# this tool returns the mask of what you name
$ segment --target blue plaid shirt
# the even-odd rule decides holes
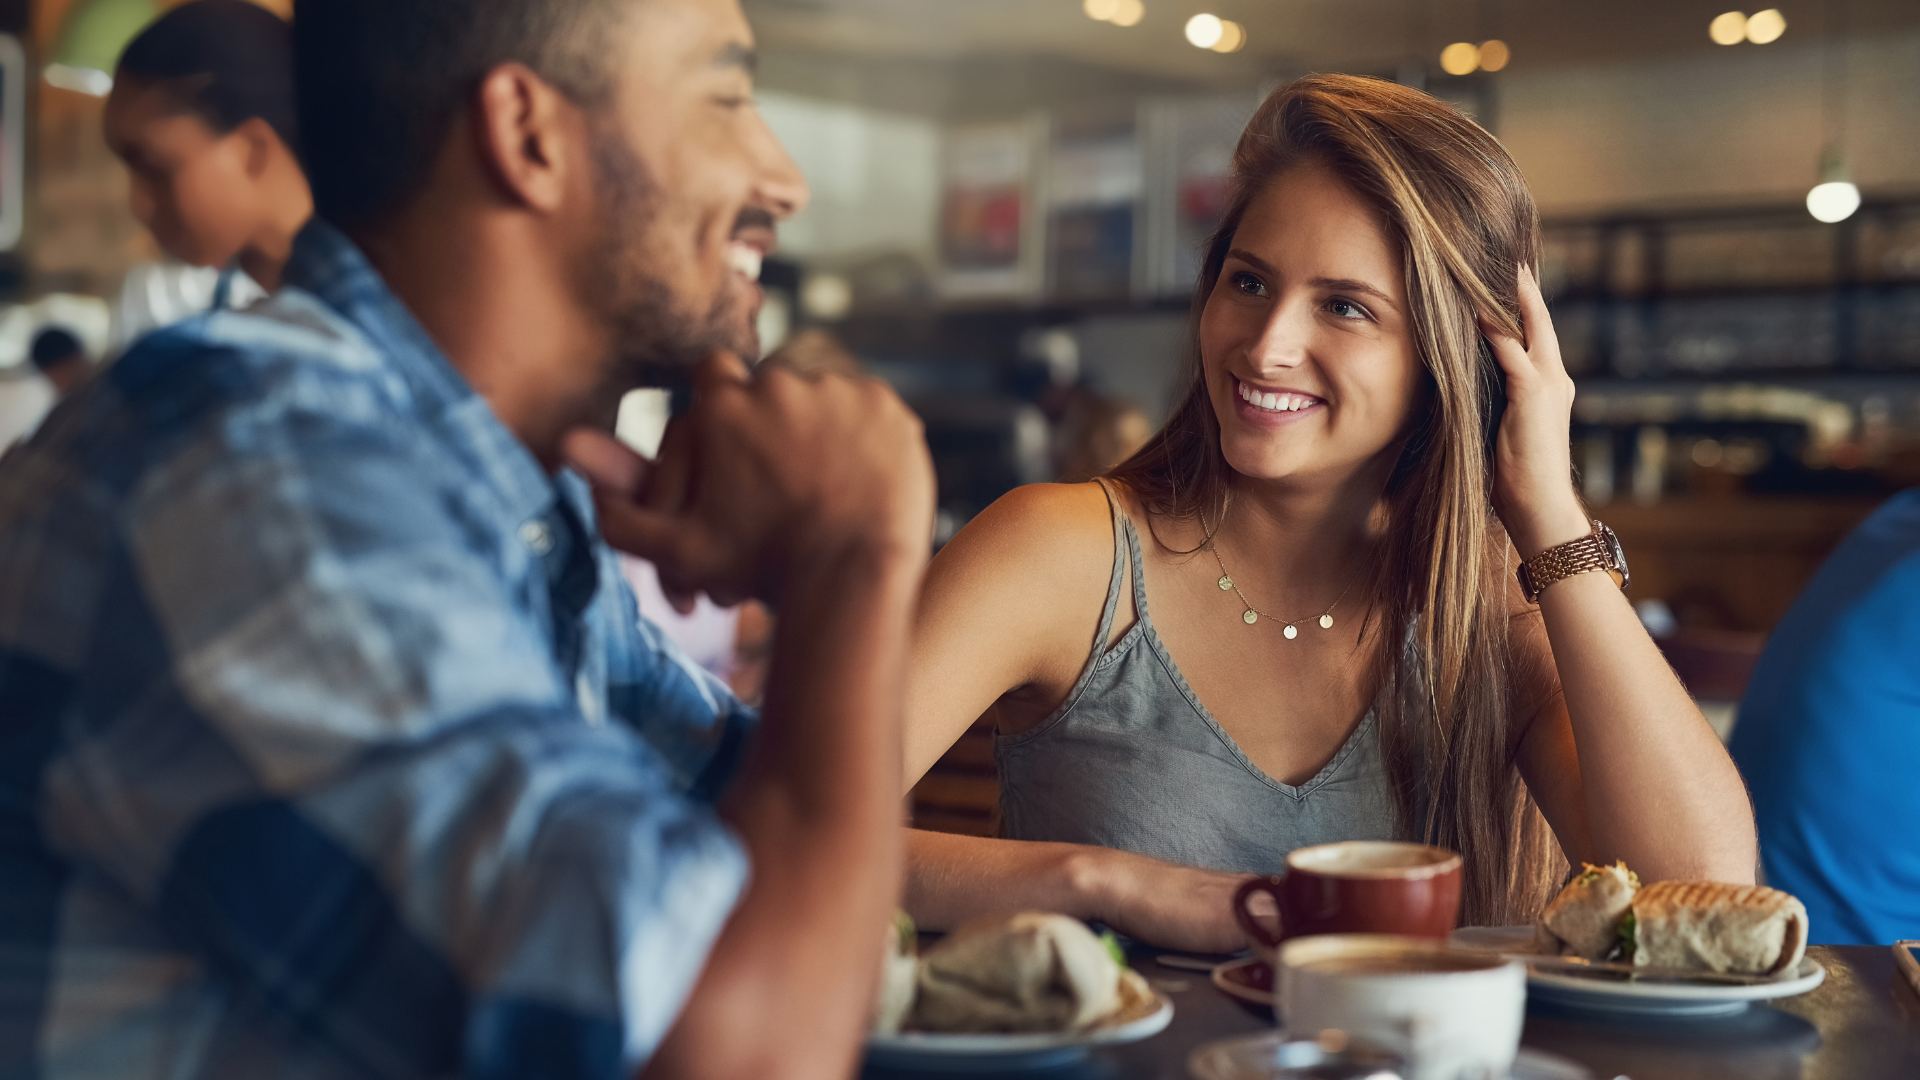
[[[244,312],[214,312],[149,338],[54,413],[30,442],[0,462],[0,1077],[624,1077],[647,1059],[684,1002],[748,874],[744,849],[712,810],[753,717],[638,616],[577,476],[546,474],[450,365],[347,238],[320,223],[301,234],[283,293]]]

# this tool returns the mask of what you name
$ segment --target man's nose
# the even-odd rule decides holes
[[[760,126],[762,137],[759,141],[760,168],[754,191],[756,203],[780,220],[788,219],[803,210],[811,197],[808,185],[798,166],[763,121]]]

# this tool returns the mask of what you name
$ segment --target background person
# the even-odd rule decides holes
[[[186,265],[147,264],[131,269],[115,305],[115,340],[123,347],[149,330],[211,307],[240,307],[277,288],[296,233],[314,212],[311,193],[300,165],[290,29],[281,18],[246,0],[193,0],[163,14],[133,40],[120,57],[104,120],[107,145],[129,168],[131,209],[168,257]]]
[[[807,189],[753,107],[753,36],[732,0],[301,0],[295,20],[301,119],[320,216],[298,236],[280,292],[246,311],[204,315],[148,337],[59,414],[72,422],[0,463],[1,894],[9,961],[0,971],[0,1074],[427,1077],[846,1076],[854,1070],[899,878],[900,716],[905,646],[932,519],[931,467],[913,415],[880,383],[745,372],[759,294],[750,271]],[[764,716],[755,718],[642,622],[595,522],[685,590],[768,600],[782,612]],[[693,368],[694,403],[651,466],[605,435],[619,398],[649,371]],[[587,463],[601,487],[592,493],[567,459]]]
[[[91,371],[92,366],[78,337],[64,327],[52,326],[41,329],[33,339],[30,349],[30,360],[37,371],[53,386],[58,397],[64,398],[75,390]]]
[[[1228,900],[1243,874],[1276,872],[1292,848],[1347,839],[1423,839],[1464,855],[1462,920],[1487,926],[1528,922],[1562,881],[1568,861],[1626,861],[1644,877],[1751,881],[1754,830],[1739,775],[1609,573],[1575,573],[1522,597],[1511,560],[1599,542],[1570,482],[1569,429],[1573,393],[1533,271],[1538,259],[1537,212],[1516,167],[1494,138],[1437,98],[1380,80],[1325,74],[1277,90],[1247,124],[1234,159],[1232,201],[1210,243],[1194,304],[1188,391],[1157,437],[1099,484],[1026,486],[1001,499],[954,537],[931,566],[914,638],[907,746],[910,785],[983,713],[996,719],[1003,839],[914,832],[909,845],[908,911],[938,929],[988,911],[1049,909],[1098,920],[1154,944],[1226,952],[1242,943]],[[1491,388],[1504,383],[1507,408],[1497,413]]]
[[[1752,791],[1767,885],[1796,894],[1808,908],[1813,941],[1830,944],[1884,944],[1920,937],[1920,843],[1912,826],[1920,820],[1920,602],[1920,488],[1893,496],[1834,551],[1771,635],[1742,702],[1729,747]]]

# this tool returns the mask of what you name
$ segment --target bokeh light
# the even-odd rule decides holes
[[[1450,75],[1463,76],[1471,73],[1480,66],[1480,48],[1471,42],[1457,42],[1445,47],[1440,56],[1440,64],[1443,70]]]
[[[1238,51],[1246,44],[1247,36],[1244,27],[1235,21],[1222,19],[1222,38],[1211,47],[1212,51],[1225,54]]]
[[[1185,27],[1185,36],[1193,46],[1203,49],[1211,49],[1223,39],[1225,33],[1224,22],[1217,16],[1202,12],[1190,18]]]
[[[1709,36],[1716,43],[1722,45],[1735,45],[1746,39],[1748,19],[1744,12],[1737,11],[1728,11],[1714,18],[1709,27]]]
[[[1119,0],[1118,9],[1109,21],[1115,25],[1122,27],[1132,27],[1141,22],[1146,12],[1142,0]]]
[[[1767,44],[1779,39],[1783,34],[1787,26],[1784,16],[1778,9],[1767,9],[1748,17],[1744,28],[1746,40],[1756,44]]]
[[[1507,44],[1497,38],[1480,43],[1478,57],[1480,69],[1490,72],[1500,71],[1510,62],[1511,52]]]
[[[1121,0],[1083,0],[1083,11],[1088,17],[1097,21],[1111,21],[1119,11]]]

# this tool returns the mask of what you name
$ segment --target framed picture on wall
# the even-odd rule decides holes
[[[12,35],[0,33],[0,252],[15,250],[21,238],[24,216],[24,200],[26,137],[25,93],[26,89],[26,56],[20,40]]]

